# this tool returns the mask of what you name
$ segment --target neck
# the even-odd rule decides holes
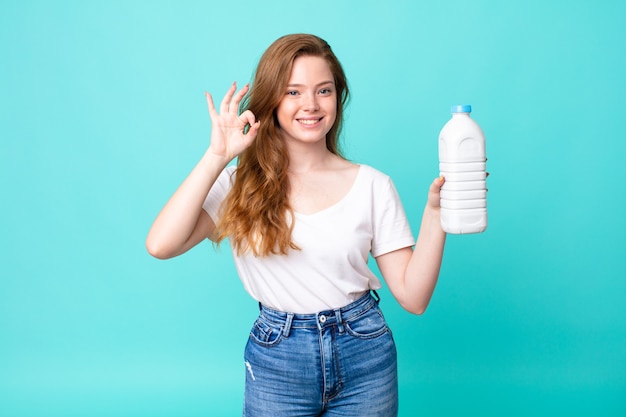
[[[289,162],[289,166],[288,171],[292,173],[304,173],[325,167],[333,160],[337,157],[326,148],[325,141],[321,141],[309,144],[295,143],[288,144]]]

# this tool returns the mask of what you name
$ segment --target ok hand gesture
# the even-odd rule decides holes
[[[235,94],[237,88],[236,83],[233,83],[221,102],[219,114],[216,109],[211,94],[205,93],[212,125],[210,144],[208,151],[218,157],[223,158],[228,162],[233,159],[247,148],[248,148],[256,136],[260,123],[249,109],[240,115],[238,113],[239,105],[242,99],[249,90],[249,85],[247,85]],[[244,133],[245,126],[249,126],[248,132]]]

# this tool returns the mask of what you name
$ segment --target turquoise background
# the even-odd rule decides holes
[[[385,289],[381,301],[400,350],[401,416],[626,416],[626,230],[624,97],[626,93],[626,1],[329,1],[304,2],[247,0],[234,2],[186,1],[37,1],[5,2],[0,13],[0,178],[2,215],[0,221],[0,417],[227,416],[240,415],[244,373],[242,351],[257,308],[238,281],[227,246],[214,250],[208,242],[171,261],[152,260],[143,247],[151,220],[207,148],[210,128],[203,92],[207,90],[221,97],[233,80],[247,83],[262,52],[274,40],[285,33],[313,32],[327,39],[343,62],[353,93],[345,128],[345,150],[349,158],[381,169],[394,178],[416,233],[429,182],[438,175],[437,137],[452,104],[470,103],[487,137],[490,226],[483,235],[449,236],[440,281],[428,311],[420,317],[403,312]]]

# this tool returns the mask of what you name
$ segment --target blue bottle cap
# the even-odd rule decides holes
[[[451,108],[451,113],[471,113],[471,105],[453,105]]]

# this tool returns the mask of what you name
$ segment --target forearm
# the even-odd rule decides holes
[[[417,314],[421,314],[426,310],[436,286],[441,266],[446,236],[441,227],[439,209],[427,205],[424,211],[417,241],[405,272],[405,277],[406,309]]]
[[[169,258],[177,255],[182,252],[195,229],[200,216],[204,200],[220,173],[227,166],[227,161],[207,152],[194,168],[165,205],[155,220],[148,234],[146,245],[152,255],[159,258]]]

